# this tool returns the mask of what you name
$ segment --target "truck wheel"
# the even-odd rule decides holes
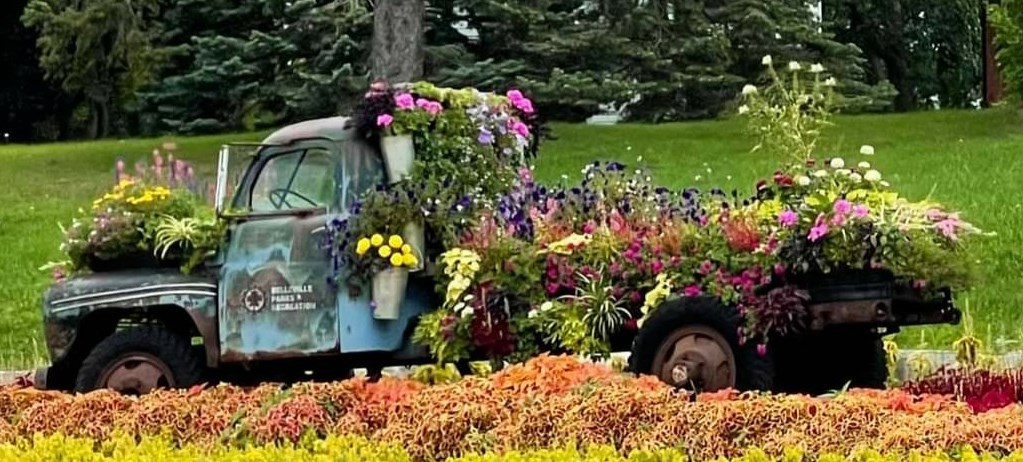
[[[699,297],[666,301],[646,320],[635,338],[630,359],[630,370],[636,373],[656,376],[669,385],[706,392],[730,388],[741,390],[772,390],[774,378],[774,365],[770,355],[761,355],[750,345],[740,345],[737,330],[743,320],[735,309],[713,298]]]
[[[79,392],[88,392],[96,389],[109,388],[121,393],[137,395],[147,393],[157,388],[186,388],[201,383],[205,369],[202,359],[194,351],[186,339],[161,326],[145,326],[119,331],[101,341],[87,356],[78,373],[75,390]]]

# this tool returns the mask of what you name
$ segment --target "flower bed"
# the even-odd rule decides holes
[[[88,271],[102,272],[136,268],[178,267],[186,274],[201,265],[218,247],[223,239],[224,227],[204,200],[205,186],[196,179],[193,167],[169,153],[166,157],[158,150],[153,152],[151,165],[141,161],[136,164],[134,173],[127,172],[123,160],[116,163],[115,185],[92,203],[90,210],[81,210],[68,227],[63,228],[63,241],[60,247],[66,260],[49,264],[45,267],[53,270],[55,279],[60,280],[70,274]]]
[[[1016,405],[975,415],[967,406],[938,395],[914,396],[902,391],[849,391],[826,398],[727,393],[697,395],[695,402],[651,377],[636,378],[620,375],[605,367],[579,362],[573,357],[540,357],[484,378],[472,377],[448,384],[427,386],[415,381],[386,379],[374,384],[356,380],[327,384],[299,384],[287,390],[269,384],[248,390],[228,386],[172,392],[161,391],[134,399],[103,391],[77,396],[8,388],[0,392],[0,441],[11,442],[38,434],[106,441],[120,433],[133,438],[165,435],[174,444],[192,444],[202,448],[314,440],[333,435],[367,438],[375,443],[400,445],[414,460],[435,460],[477,452],[498,453],[567,447],[611,446],[626,454],[644,450],[680,449],[697,459],[741,456],[744,448],[755,447],[776,455],[794,447],[808,454],[847,453],[862,449],[882,450],[895,454],[954,451],[967,445],[981,451],[1005,452],[1023,448],[1023,406]]]
[[[905,383],[901,387],[910,393],[919,394],[936,394],[952,396],[957,400],[967,403],[975,412],[983,412],[1008,406],[1017,403],[1023,403],[1023,370],[992,370],[961,368],[946,368],[922,379]]]
[[[19,445],[0,445],[0,456],[6,460],[66,460],[71,457],[92,462],[144,462],[168,460],[178,462],[225,462],[248,461],[274,462],[338,461],[411,462],[416,460],[396,445],[375,443],[359,437],[329,437],[323,440],[304,442],[298,445],[208,449],[189,446],[178,448],[159,438],[146,438],[139,442],[123,437],[106,442],[98,448],[92,440],[67,438],[56,436],[38,438]],[[609,446],[595,446],[584,450],[572,449],[545,449],[506,453],[468,454],[446,460],[453,462],[630,462],[676,461],[697,462],[710,459],[693,458],[683,451],[675,449],[639,451],[625,457]],[[901,460],[898,456],[871,450],[860,450],[845,454],[833,453],[816,454],[804,452],[796,446],[785,450],[784,460],[788,462],[816,461],[827,462],[841,462],[851,460],[863,462],[886,462]],[[1017,452],[1007,455],[995,453],[980,453],[967,448],[950,453],[933,451],[914,454],[911,460],[918,462],[948,462],[952,460],[1018,462],[1023,460],[1023,453]],[[714,458],[713,462],[763,462],[774,460],[758,448],[746,448],[741,456],[730,458]]]

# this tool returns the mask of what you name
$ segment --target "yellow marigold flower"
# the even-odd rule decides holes
[[[382,245],[384,241],[384,239],[382,235],[378,234],[374,234],[370,239],[371,243],[374,247],[378,247]]]
[[[402,257],[402,263],[406,266],[410,267],[414,267],[418,265],[418,260],[415,255],[409,253],[405,253]]]
[[[371,246],[370,240],[367,238],[363,238],[358,241],[356,251],[357,255],[361,256],[365,254],[369,250]]]
[[[410,245],[409,244],[405,244],[401,246],[401,252],[404,254],[410,254],[412,251],[412,249]]]
[[[378,250],[380,257],[386,258],[390,257],[392,253],[392,249],[391,248],[386,246],[381,246]]]
[[[387,243],[392,247],[396,249],[400,249],[403,245],[404,242],[401,236],[397,235],[391,235]]]
[[[395,253],[390,256],[390,264],[394,267],[398,267],[402,266],[403,262],[403,257],[400,253]]]

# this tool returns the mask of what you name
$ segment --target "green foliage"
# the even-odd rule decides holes
[[[66,93],[85,99],[89,104],[92,127],[90,136],[107,136],[114,104],[129,105],[135,91],[152,79],[154,69],[161,60],[161,55],[152,48],[153,33],[160,28],[154,17],[159,12],[157,0],[93,0],[78,2],[63,0],[33,0],[28,3],[23,16],[24,24],[40,31],[38,42],[41,54],[39,63],[47,78],[60,83]]]
[[[841,0],[824,0],[823,8],[827,29],[833,32],[839,41],[853,44],[863,51],[865,80],[871,83],[890,81],[899,93],[895,102],[895,109],[905,110],[936,105],[943,107],[970,107],[979,96],[981,65],[980,2],[969,0],[864,0],[853,2]]]
[[[989,6],[989,17],[994,30],[994,44],[997,48],[996,57],[1001,76],[1006,84],[1006,89],[1009,94],[1017,98],[1023,96],[1023,0],[1004,0],[999,4],[993,4]]]

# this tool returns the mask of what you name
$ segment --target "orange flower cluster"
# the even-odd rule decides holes
[[[297,441],[303,436],[352,435],[401,444],[418,460],[435,460],[472,452],[497,452],[567,446],[612,445],[625,453],[640,449],[682,448],[697,459],[740,456],[743,448],[758,447],[776,455],[786,448],[801,448],[808,453],[843,453],[872,448],[893,452],[952,450],[967,444],[979,451],[1023,450],[1023,406],[1015,405],[975,416],[967,406],[940,395],[915,396],[903,391],[851,391],[826,399],[795,395],[742,394],[729,391],[693,397],[669,388],[650,378],[634,378],[617,374],[602,366],[578,363],[574,358],[543,356],[487,377],[470,377],[451,384],[428,386],[409,380],[386,379],[373,384],[360,379],[334,383],[306,383],[285,389],[271,384],[249,389],[222,385],[204,390],[161,391],[138,398],[123,397],[106,391],[76,396],[14,388],[0,389],[0,443],[43,433],[105,440],[118,433],[141,436],[167,434],[180,443],[208,445]]]

